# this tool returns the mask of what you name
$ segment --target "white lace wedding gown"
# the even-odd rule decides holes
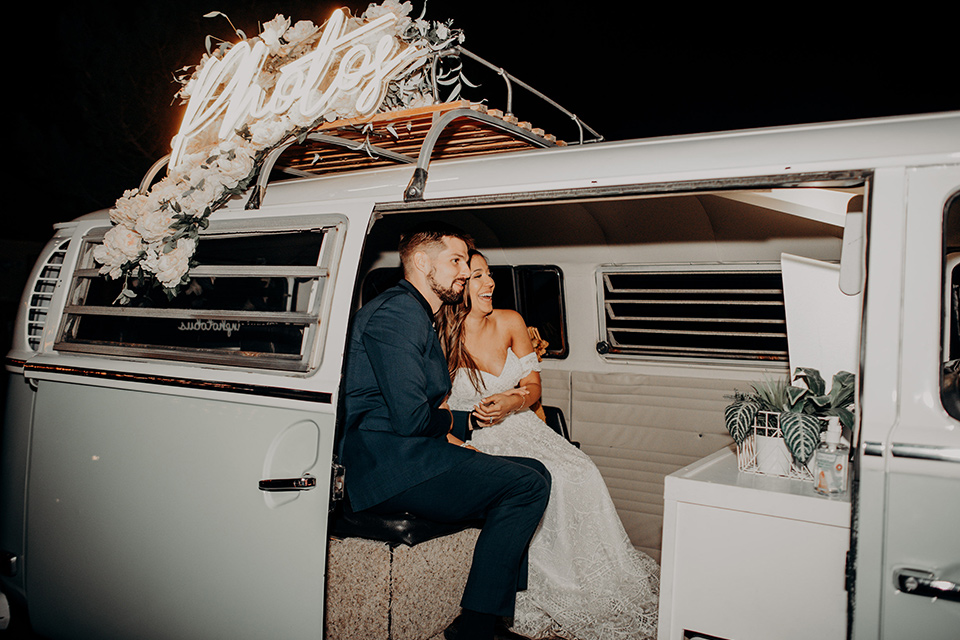
[[[656,639],[659,584],[659,567],[654,560],[633,547],[620,521],[600,473],[589,457],[556,433],[528,409],[507,417],[502,423],[474,431],[471,444],[488,454],[532,457],[543,462],[552,475],[552,489],[545,515],[530,545],[528,589],[518,593],[513,631],[532,639],[556,637],[573,640]],[[448,405],[455,410],[471,410],[482,397],[514,388],[519,380],[540,367],[534,352],[520,359],[510,349],[501,375],[479,372],[486,388],[482,395],[474,389],[465,370],[459,370],[455,378]]]

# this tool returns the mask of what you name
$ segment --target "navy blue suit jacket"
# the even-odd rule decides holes
[[[451,390],[447,365],[434,329],[430,306],[412,284],[403,279],[399,285],[386,291],[362,307],[355,316],[346,359],[344,406],[344,432],[340,456],[346,469],[345,485],[352,508],[357,511],[370,507],[452,468],[475,453],[447,443],[446,436],[454,420],[454,434],[465,440],[468,414],[438,408]]]

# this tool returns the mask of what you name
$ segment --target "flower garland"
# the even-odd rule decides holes
[[[220,140],[212,126],[189,141],[176,165],[145,193],[135,189],[127,190],[110,211],[111,227],[93,253],[102,274],[114,280],[124,278],[124,285],[116,303],[127,304],[143,289],[160,285],[171,300],[188,286],[200,232],[208,226],[209,215],[233,197],[244,192],[256,178],[268,153],[294,136],[302,140],[311,129],[322,122],[359,116],[350,95],[343,95],[326,106],[324,112],[308,120],[296,109],[242,123],[233,133]],[[347,16],[343,32],[348,33],[392,12],[396,19],[389,24],[395,39],[417,50],[389,82],[377,111],[404,109],[433,104],[436,84],[452,86],[451,99],[457,99],[462,78],[459,65],[434,78],[430,65],[425,64],[429,56],[452,50],[463,41],[463,32],[453,28],[450,21],[442,23],[410,18],[411,3],[385,0],[380,4],[371,4],[359,18]],[[215,51],[206,53],[190,75],[177,78],[183,86],[176,96],[188,103],[206,66],[221,61],[235,44],[264,44],[268,52],[255,82],[268,94],[274,87],[284,66],[311,52],[323,35],[323,29],[306,20],[292,24],[289,18],[279,15],[263,25],[259,36],[248,40],[240,30],[241,43],[222,43]],[[206,17],[223,14],[214,11]]]

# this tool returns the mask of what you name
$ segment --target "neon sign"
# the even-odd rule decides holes
[[[243,126],[267,118],[287,117],[295,126],[307,126],[327,115],[335,104],[340,107],[346,99],[355,116],[368,115],[377,109],[382,101],[388,82],[411,63],[425,55],[426,51],[400,41],[389,27],[398,19],[394,13],[388,13],[351,31],[344,32],[346,19],[342,10],[336,10],[324,28],[313,50],[281,68],[270,93],[259,84],[270,49],[261,39],[253,43],[245,41],[233,46],[222,58],[210,57],[198,71],[180,130],[174,138],[168,168],[175,168],[183,158],[190,140],[215,127],[219,141],[227,139]]]

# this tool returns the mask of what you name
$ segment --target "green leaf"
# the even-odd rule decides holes
[[[831,398],[831,406],[836,407],[846,407],[854,401],[854,390],[855,378],[854,374],[844,371],[840,371],[833,376],[831,389],[829,394]]]
[[[782,412],[780,416],[780,425],[786,445],[796,461],[801,464],[806,464],[819,444],[820,440],[820,421],[816,416],[792,412]]]
[[[752,385],[757,401],[761,404],[762,410],[766,411],[779,412],[790,408],[787,392],[788,384],[785,379],[780,378],[772,380],[766,379]]]
[[[828,409],[832,406],[831,401],[831,397],[828,395],[808,395],[808,401],[816,411],[822,411]]]
[[[848,429],[853,433],[854,419],[854,413],[850,410],[844,407],[837,407],[833,409],[834,415],[838,416],[842,425]]]
[[[808,389],[815,395],[823,395],[826,393],[825,382],[817,369],[809,368],[804,368],[798,367],[795,372],[794,380],[802,379],[805,383]]]
[[[725,420],[725,426],[738,445],[744,441],[749,433],[753,425],[757,414],[760,409],[760,405],[754,402],[735,402],[725,408],[724,414]]]
[[[809,391],[800,387],[792,386],[788,386],[786,389],[786,396],[788,404],[786,407],[793,411],[800,411],[806,403],[804,399],[809,393]]]

